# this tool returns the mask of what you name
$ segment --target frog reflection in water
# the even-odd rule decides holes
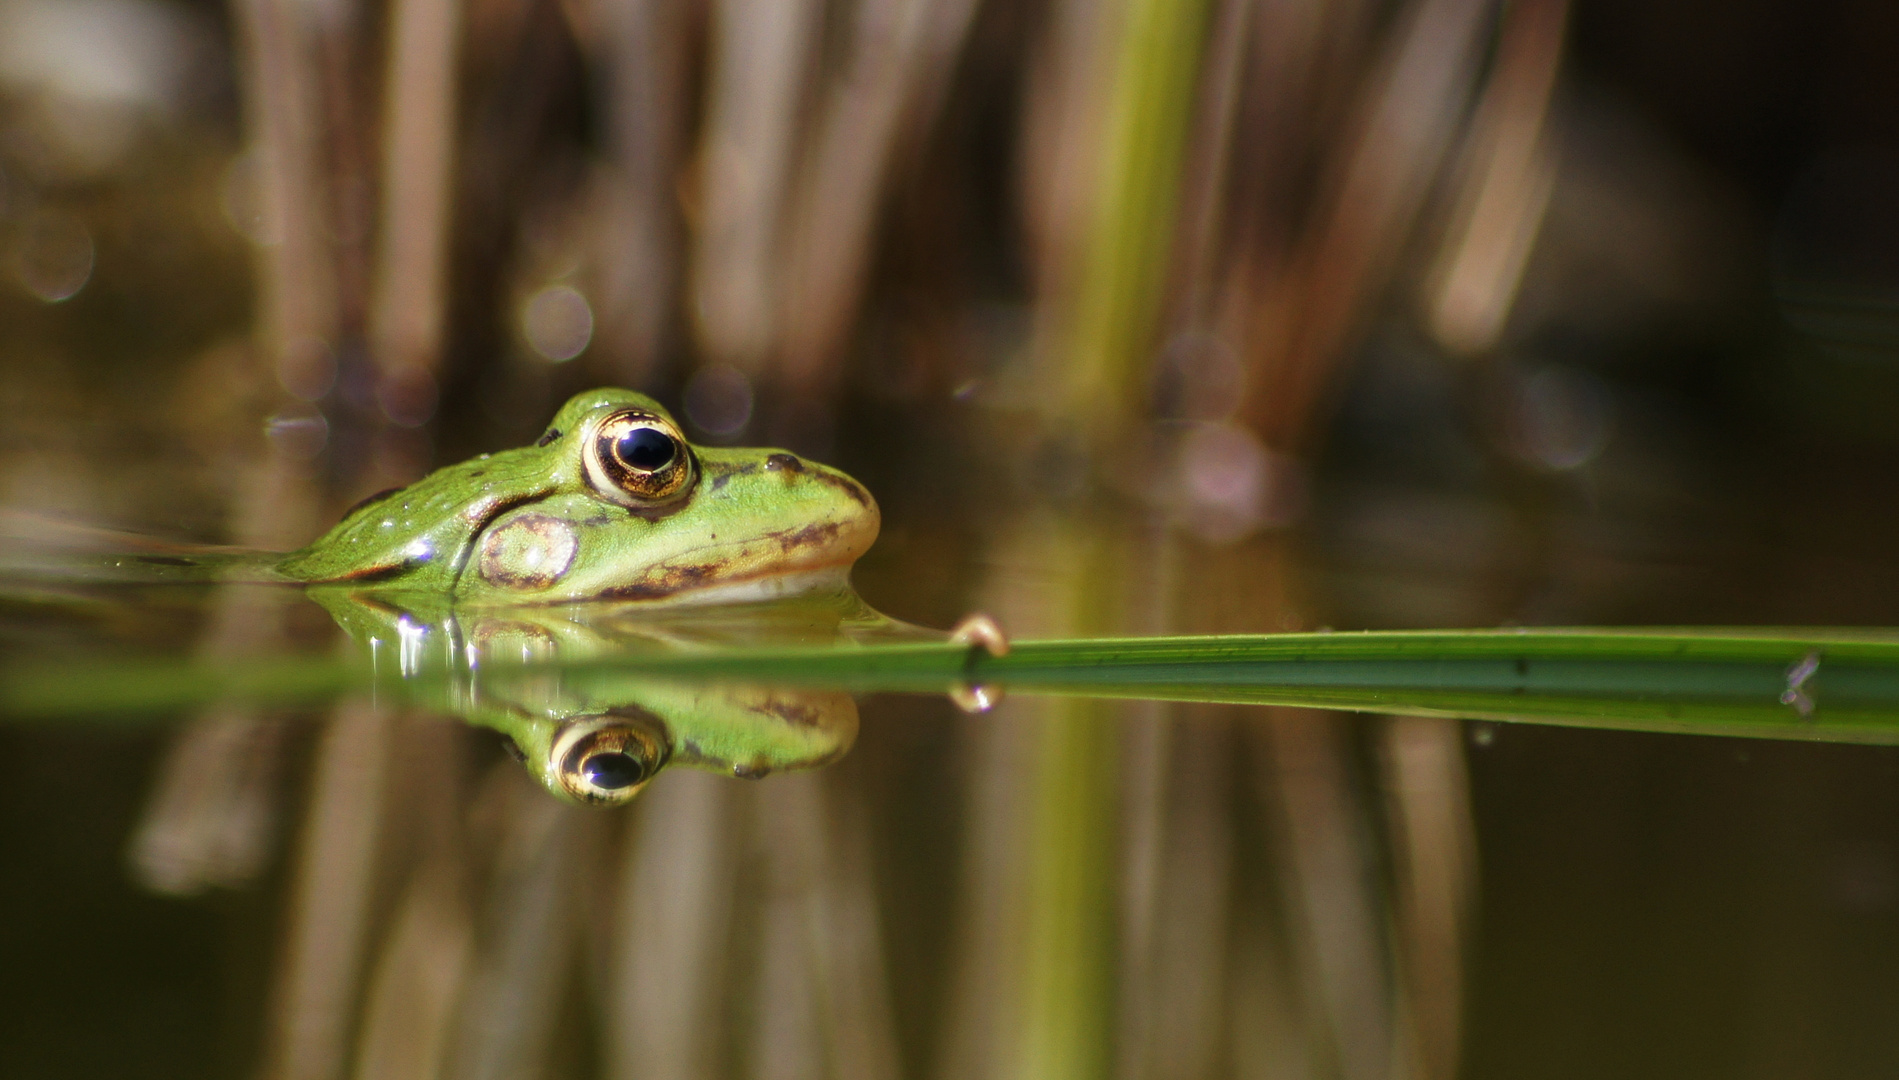
[[[500,733],[508,749],[544,787],[564,801],[611,807],[631,800],[663,767],[684,765],[750,778],[826,764],[848,752],[858,729],[857,705],[847,692],[724,684],[672,684],[619,675],[611,669],[510,671],[504,664],[559,659],[570,661],[661,650],[691,650],[735,644],[821,644],[872,636],[906,636],[917,631],[876,614],[848,591],[725,608],[697,607],[644,611],[625,603],[460,608],[449,601],[325,586],[310,592],[351,636],[367,644],[373,656],[393,658],[406,675],[426,671],[440,677],[434,707]]]
[[[640,394],[610,389],[581,394],[564,405],[538,443],[447,467],[408,487],[376,496],[352,510],[324,538],[276,563],[276,574],[302,583],[358,640],[402,650],[405,668],[423,651],[457,675],[444,706],[507,736],[511,747],[548,789],[567,800],[605,806],[627,801],[669,760],[746,775],[821,764],[848,750],[857,728],[856,705],[847,694],[724,686],[687,687],[564,678],[484,683],[476,676],[485,659],[579,659],[633,649],[747,643],[815,643],[847,637],[936,635],[887,619],[863,605],[847,584],[850,567],[878,535],[879,513],[867,490],[843,473],[777,450],[693,447],[664,409]],[[743,604],[722,617],[711,604]]]
[[[692,447],[669,414],[649,398],[626,390],[604,389],[577,395],[564,406],[535,445],[487,455],[439,470],[415,484],[373,497],[349,512],[335,528],[307,548],[284,557],[275,569],[287,578],[308,583],[341,582],[450,594],[463,604],[534,604],[616,599],[678,603],[749,601],[846,588],[850,566],[875,540],[880,522],[876,503],[859,483],[840,472],[777,450]]]

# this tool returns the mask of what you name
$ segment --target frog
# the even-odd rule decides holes
[[[507,606],[608,601],[653,605],[759,601],[848,588],[849,568],[875,541],[881,524],[877,504],[865,487],[843,472],[779,449],[714,447],[690,443],[671,414],[651,397],[626,389],[604,388],[578,394],[565,403],[533,445],[481,455],[361,501],[315,543],[277,559],[271,571],[280,579],[309,585],[448,594],[461,606]]]

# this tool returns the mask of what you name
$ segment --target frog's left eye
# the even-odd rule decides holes
[[[611,415],[601,422],[585,451],[588,477],[598,491],[625,503],[628,496],[643,503],[675,497],[690,484],[694,473],[692,455],[680,434],[661,417],[639,410],[629,410]]]
[[[599,806],[618,806],[632,799],[671,757],[671,745],[663,723],[643,710],[630,707],[603,716],[579,718],[569,722],[554,739],[550,754],[550,770],[565,793],[583,803]]]

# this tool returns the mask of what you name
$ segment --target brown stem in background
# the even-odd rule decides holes
[[[455,1012],[460,1002],[472,952],[472,928],[461,891],[460,867],[451,860],[427,858],[416,869],[406,893],[399,902],[388,939],[384,942],[366,996],[362,1035],[353,1075],[356,1080],[404,1080],[445,1075]]]
[[[724,1008],[736,856],[736,801],[742,794],[728,778],[679,769],[642,794],[636,820],[627,837],[618,903],[611,995],[605,1006],[604,1073],[622,1080],[691,1080],[723,1073],[724,1049],[731,1039]]]
[[[1121,5],[1080,0],[1056,0],[1048,17],[1050,24],[1030,56],[1022,140],[1021,210],[1032,261],[1038,322],[1050,323],[1051,300],[1072,291],[1078,252],[1089,221],[1090,193],[1100,158],[1106,84],[1112,72],[1113,46]],[[1053,330],[1037,329],[1040,336],[1049,336]]]
[[[1301,449],[1316,429],[1321,393],[1356,331],[1367,305],[1383,288],[1458,127],[1458,118],[1477,81],[1476,58],[1493,0],[1419,0],[1401,19],[1386,58],[1371,79],[1364,109],[1335,164],[1320,228],[1293,265],[1297,304],[1273,313],[1285,325],[1261,327],[1253,365],[1257,375],[1244,414],[1269,445],[1284,450]]]
[[[1132,1059],[1124,1053],[1121,1076],[1187,1080],[1216,1075],[1221,1057],[1233,923],[1229,913],[1234,861],[1232,826],[1235,735],[1234,710],[1186,706],[1173,725],[1167,813],[1147,975],[1144,1055]],[[1258,1017],[1235,1010],[1232,1023],[1257,1024]]]
[[[1458,1074],[1463,1026],[1464,944],[1470,921],[1476,875],[1476,844],[1460,721],[1433,718],[1397,717],[1389,719],[1379,735],[1393,855],[1400,974],[1415,1044],[1417,1080],[1450,1080]]]
[[[756,979],[758,1026],[750,1050],[751,1074],[759,1078],[836,1076],[872,1080],[896,1080],[899,1065],[883,967],[880,924],[869,858],[869,839],[860,815],[828,809],[824,777],[811,773],[781,777],[756,789],[757,840],[764,879],[760,928],[760,966]]]
[[[1313,1046],[1313,1034],[1294,974],[1296,964],[1278,922],[1269,918],[1235,918],[1228,960],[1227,1039],[1234,1080],[1265,1080],[1326,1075],[1313,1064],[1320,1059]]]
[[[340,1076],[350,1042],[374,885],[388,755],[386,718],[370,703],[354,701],[339,705],[320,739],[289,898],[285,949],[276,976],[263,1075],[270,1080],[332,1080]]]
[[[271,242],[255,248],[259,306],[253,331],[255,356],[281,386],[293,392],[319,393],[333,375],[331,348],[336,332],[336,301],[326,205],[320,86],[312,36],[303,6],[283,0],[234,0],[250,168]],[[282,732],[247,708],[228,705],[199,716],[177,734],[160,770],[129,852],[135,875],[149,887],[176,895],[245,882],[262,870],[277,817],[276,782]],[[230,512],[232,540],[243,546],[281,550],[301,546],[315,533],[321,494],[311,465],[272,441],[261,460],[247,467],[235,486]],[[282,648],[285,596],[275,589],[220,588],[199,654],[221,660]]]
[[[457,125],[456,80],[461,16],[460,0],[393,0],[384,92],[380,227],[369,319],[369,342],[380,373],[377,395],[383,414],[396,425],[413,428],[429,420],[435,408],[444,331],[447,244]],[[423,463],[382,461],[376,467],[391,480],[404,480]]]
[[[871,1080],[896,1080],[901,1072],[885,955],[869,823],[856,793],[829,783],[821,773],[808,773],[786,778],[809,790],[817,816],[811,836],[815,845],[820,887],[812,909],[815,942],[827,1006],[826,1033],[832,1056],[832,1076]]]
[[[1383,934],[1383,913],[1365,850],[1369,840],[1363,808],[1346,770],[1348,757],[1337,717],[1309,710],[1268,709],[1256,733],[1261,768],[1272,777],[1267,817],[1269,829],[1287,859],[1280,878],[1295,951],[1306,979],[1306,995],[1325,1024],[1330,1068],[1343,1080],[1385,1080],[1402,1074],[1398,1064],[1410,1055],[1401,1044]]]
[[[945,996],[938,1056],[932,1075],[941,1080],[1003,1075],[1008,1052],[1019,1037],[1025,910],[1022,902],[1028,871],[1023,823],[1030,817],[1032,766],[1040,701],[1007,700],[991,714],[964,718],[959,735],[967,775],[964,809],[965,845],[959,872],[950,981]]]
[[[1472,126],[1470,161],[1428,298],[1427,322],[1440,344],[1455,354],[1470,355],[1490,350],[1503,331],[1553,187],[1556,167],[1546,134],[1546,120],[1561,58],[1568,0],[1519,0],[1512,4],[1501,32],[1495,69],[1482,94]]]
[[[261,185],[265,216],[276,242],[258,251],[260,294],[258,333],[261,346],[287,385],[294,387],[310,382],[305,365],[325,363],[327,357],[309,350],[331,346],[335,332],[334,276],[328,244],[327,189],[322,148],[321,90],[305,6],[287,0],[235,0],[233,8],[240,34],[248,131]]]
[[[513,762],[497,762],[479,798],[479,812],[493,820],[499,833],[481,918],[481,930],[458,1024],[458,1046],[446,1076],[472,1080],[501,1080],[542,1075],[552,1057],[557,1025],[578,954],[585,885],[599,868],[584,863],[593,850],[586,845],[588,827],[602,822],[588,819],[588,811],[558,804],[528,780]]]
[[[452,718],[413,714],[385,716],[396,751],[390,776],[398,781],[382,807],[383,828],[402,866],[390,868],[392,878],[407,878],[393,915],[373,952],[373,972],[362,998],[362,1018],[354,1074],[356,1080],[387,1080],[444,1075],[474,948],[462,808],[467,794],[458,752],[467,728]],[[337,896],[327,902],[350,903],[352,898]]]
[[[691,312],[707,357],[757,374],[769,360],[782,304],[781,250],[803,105],[819,42],[823,7],[817,0],[718,0],[713,21],[709,98],[699,162],[699,219],[691,265]]]
[[[1221,0],[1217,5],[1198,93],[1198,110],[1181,187],[1179,223],[1174,258],[1173,307],[1169,329],[1174,332],[1199,328],[1207,321],[1226,218],[1230,170],[1241,103],[1247,57],[1258,0]]]
[[[805,397],[828,397],[842,361],[842,350],[862,295],[886,178],[897,155],[916,146],[945,92],[976,7],[975,0],[860,0],[843,70],[828,89],[816,125],[797,200],[791,209],[784,277],[782,360],[786,381]]]
[[[602,62],[607,76],[607,155],[612,175],[600,214],[597,353],[627,386],[646,386],[663,361],[679,290],[683,232],[678,210],[678,174],[685,147],[691,17],[683,0],[598,0]]]

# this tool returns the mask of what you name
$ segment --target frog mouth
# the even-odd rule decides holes
[[[741,542],[707,544],[682,551],[644,570],[636,579],[601,590],[601,598],[627,600],[691,600],[697,602],[763,600],[846,587],[851,565],[874,543],[879,523],[874,508],[868,514],[770,532]]]

